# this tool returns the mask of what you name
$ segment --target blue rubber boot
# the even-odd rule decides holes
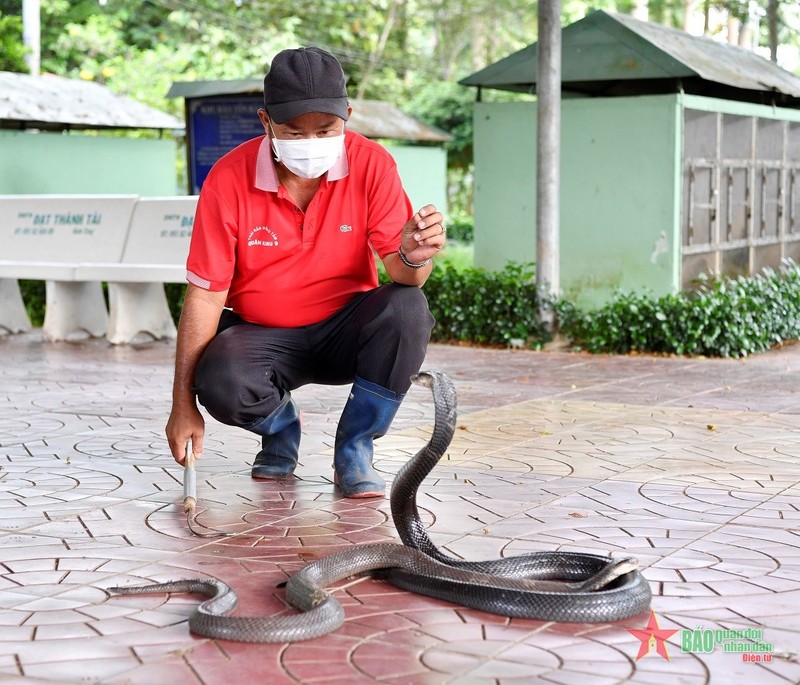
[[[262,436],[262,448],[255,458],[251,473],[252,478],[273,479],[287,477],[293,474],[298,462],[298,453],[301,434],[300,414],[297,406],[287,391],[278,408],[267,417],[254,423],[248,429]]]
[[[335,481],[346,498],[380,497],[385,495],[385,481],[373,467],[373,440],[384,435],[388,430],[404,397],[392,391],[357,376],[353,385],[338,425],[335,441],[334,454]]]

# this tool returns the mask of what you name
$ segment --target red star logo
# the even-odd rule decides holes
[[[628,632],[641,641],[639,651],[636,657],[637,661],[648,654],[655,643],[656,652],[668,661],[670,660],[667,650],[666,639],[679,631],[677,629],[671,630],[659,629],[656,617],[655,612],[651,611],[650,617],[648,622],[646,628],[642,630],[628,629]]]

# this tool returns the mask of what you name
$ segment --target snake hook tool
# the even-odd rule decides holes
[[[192,534],[199,537],[210,538],[227,537],[233,534],[219,531],[205,532],[198,531],[195,527],[196,506],[197,502],[196,486],[195,456],[190,443],[186,444],[186,454],[184,462],[184,487],[183,508],[187,518],[187,525]],[[208,530],[212,530],[201,524],[197,524]]]

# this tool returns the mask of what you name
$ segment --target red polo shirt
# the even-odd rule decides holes
[[[273,327],[296,327],[319,322],[339,310],[355,295],[378,286],[374,251],[382,258],[399,247],[401,230],[414,213],[402,186],[393,157],[382,147],[355,132],[346,131],[344,154],[327,174],[305,212],[300,209],[279,182],[267,136],[247,141],[218,160],[204,182],[197,206],[187,266],[187,281],[212,292],[228,289],[227,305],[248,322]]]

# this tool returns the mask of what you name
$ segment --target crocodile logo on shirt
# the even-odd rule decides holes
[[[248,236],[248,247],[258,246],[269,247],[278,247],[278,236],[266,226],[257,226],[252,230]]]

